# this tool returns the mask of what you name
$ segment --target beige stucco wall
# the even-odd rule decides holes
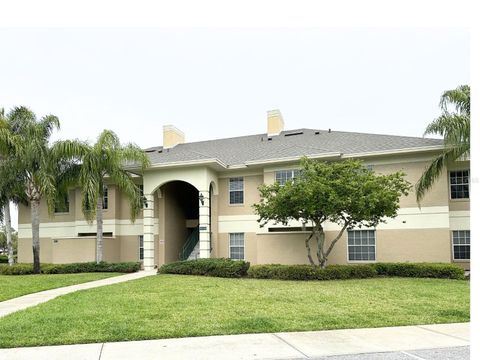
[[[17,261],[20,263],[29,263],[33,262],[32,242],[31,239],[24,239],[18,238],[18,257]],[[40,238],[40,261],[46,263],[52,263],[52,238]]]
[[[45,201],[40,201],[40,222],[63,222],[74,221],[75,217],[77,202],[76,191],[72,189],[69,193],[69,213],[60,213],[49,215],[47,205]],[[19,203],[18,210],[19,211],[18,220],[19,224],[27,224],[31,223],[31,218],[30,207],[20,204]]]
[[[218,195],[211,195],[211,246],[212,250],[211,255],[213,257],[219,257],[218,246],[219,241],[218,236]]]
[[[85,262],[95,261],[96,247],[96,241],[95,237],[77,237],[75,238],[41,238],[40,247],[40,259],[42,263],[62,263]],[[104,261],[111,262],[139,261],[139,243],[138,236],[123,236],[112,238],[106,237],[103,239],[104,249]],[[25,263],[32,262],[33,257],[31,243],[31,239],[19,239],[19,255],[18,262]]]
[[[377,230],[377,261],[386,262],[451,262],[452,258],[450,235],[450,229],[429,229],[425,230]]]
[[[96,241],[95,237],[86,237],[84,238],[61,238],[52,240],[52,263],[63,263],[86,262],[90,262],[95,261],[96,247]],[[106,246],[103,251],[107,250]]]
[[[428,229],[426,230],[377,230],[376,235],[376,250],[377,262],[451,262],[452,258],[450,236],[450,229]],[[253,264],[281,263],[286,264],[307,264],[308,260],[306,255],[305,240],[307,233],[277,233],[259,234],[250,232],[245,234],[245,259]],[[345,233],[342,238],[338,241],[329,257],[329,264],[337,264],[358,263],[348,261],[347,252],[347,237]],[[219,237],[219,243],[218,248],[220,257],[229,257],[229,234],[223,232]],[[326,245],[327,247],[338,232],[330,231],[326,233]],[[311,241],[312,256],[316,259],[315,254],[316,241]]]
[[[406,173],[405,179],[412,184],[412,188],[408,196],[402,196],[400,200],[400,207],[418,207],[416,200],[414,186],[430,162],[424,162],[418,162],[374,165],[374,171],[380,174],[389,174],[398,171],[402,171]],[[445,170],[429,191],[427,192],[421,203],[421,207],[434,206],[448,206],[448,184],[447,173]]]
[[[244,204],[230,204],[229,193],[229,178],[219,178],[218,211],[218,215],[244,215],[253,214],[253,210],[252,205],[260,201],[260,198],[258,188],[263,182],[263,175],[250,175],[246,176],[243,176],[244,180]]]
[[[139,261],[139,236],[120,236],[119,250],[119,254],[121,261]]]
[[[40,204],[40,223],[51,222],[59,222],[80,221],[85,220],[82,211],[81,205],[82,201],[82,197],[80,189],[76,189],[69,192],[69,197],[70,205],[68,213],[57,213],[50,216],[48,213],[46,202],[42,200]],[[130,206],[127,197],[119,191],[116,185],[108,184],[108,209],[103,210],[103,216],[105,220],[113,219],[130,220]],[[19,205],[19,224],[27,224],[31,222],[30,208],[23,205]],[[135,217],[138,219],[142,219],[142,211]],[[135,179],[135,183],[141,183],[141,179]]]

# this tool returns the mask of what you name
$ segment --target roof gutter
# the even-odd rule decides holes
[[[164,163],[158,164],[154,164],[148,167],[146,170],[159,168],[172,167],[183,167],[187,166],[204,165],[210,165],[208,164],[218,165],[226,169],[228,166],[217,158],[213,158],[209,159],[203,159],[197,160],[181,161]]]

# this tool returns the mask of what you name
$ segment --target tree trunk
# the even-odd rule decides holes
[[[32,238],[33,260],[33,270],[34,274],[40,274],[40,248],[39,225],[39,211],[40,201],[36,199],[31,200],[31,211],[32,233]]]
[[[314,266],[315,264],[311,255],[311,251],[309,242],[314,234],[313,231],[305,241],[305,245],[307,250],[307,256],[310,263],[310,264]]]
[[[10,208],[10,203],[11,202],[7,201],[4,206],[4,213],[5,227],[7,243],[8,255],[8,262],[11,267],[14,263],[14,256],[13,252],[12,235],[11,223]]]
[[[103,259],[103,197],[99,196],[97,201],[96,218],[97,224],[96,247],[96,260],[97,264],[101,262]]]
[[[319,226],[315,227],[315,234],[317,242],[317,251],[316,253],[319,264],[322,269],[326,267],[327,262],[327,258],[324,251],[325,237],[325,233],[323,228],[320,224]]]

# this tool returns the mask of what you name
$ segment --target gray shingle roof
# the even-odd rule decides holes
[[[167,164],[175,162],[194,161],[217,159],[227,166],[240,165],[254,161],[266,161],[281,158],[318,155],[330,153],[340,153],[344,155],[388,151],[400,151],[407,149],[422,148],[432,146],[439,146],[443,145],[443,140],[435,139],[362,133],[318,130],[312,129],[299,129],[295,130],[284,131],[277,136],[268,137],[266,133],[254,135],[180,144],[170,149],[164,149],[160,146],[145,149],[150,158],[152,165]]]

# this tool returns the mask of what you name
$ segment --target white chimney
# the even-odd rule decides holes
[[[171,148],[179,144],[181,144],[185,142],[185,137],[184,133],[174,126],[172,125],[164,125],[163,128],[163,147],[166,148]]]
[[[273,110],[267,111],[267,132],[268,136],[272,136],[279,135],[284,129],[284,121],[281,112],[277,109]]]

